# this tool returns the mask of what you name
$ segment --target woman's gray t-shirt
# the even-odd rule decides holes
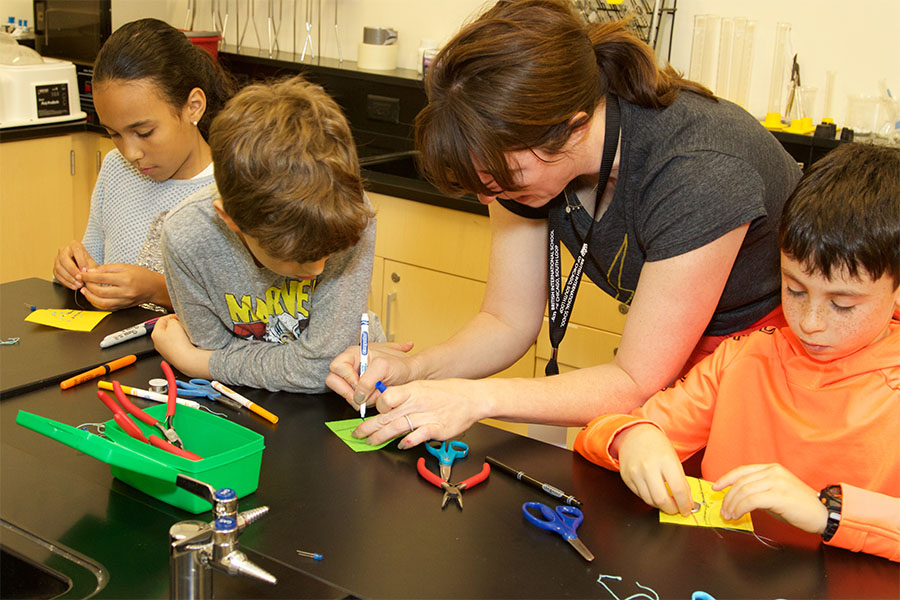
[[[673,104],[662,110],[643,108],[621,100],[621,143],[618,180],[613,199],[594,229],[584,273],[604,291],[624,304],[630,304],[644,263],[666,259],[700,248],[745,223],[751,223],[714,314],[704,334],[725,335],[747,327],[773,310],[780,302],[780,281],[778,228],[782,207],[801,175],[799,167],[777,140],[743,109],[725,100],[713,101],[683,90]],[[548,218],[562,243],[574,254],[580,249],[593,217],[584,210],[575,194],[563,192],[545,206],[535,210],[508,200],[499,200],[504,207],[517,214],[533,218]]]

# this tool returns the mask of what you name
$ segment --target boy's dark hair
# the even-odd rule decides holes
[[[148,78],[159,87],[162,97],[176,110],[182,110],[192,89],[201,88],[206,96],[206,111],[197,125],[202,135],[207,138],[210,123],[237,88],[234,78],[212,59],[209,53],[191,43],[184,33],[162,21],[156,19],[146,18],[125,24],[115,31],[103,45],[94,63],[92,81],[93,85],[112,80],[134,81]]]
[[[279,82],[250,85],[234,96],[212,123],[209,141],[213,158],[215,179],[225,211],[243,233],[254,238],[266,252],[277,258],[302,263],[315,261],[355,245],[373,214],[365,203],[356,149],[347,121],[336,103],[322,88],[296,76]]]
[[[846,268],[851,276],[860,277],[859,269],[864,269],[874,281],[886,274],[892,276],[895,290],[900,284],[900,149],[864,144],[843,144],[809,167],[784,206],[780,227],[780,243],[782,251],[807,266],[810,272],[818,272],[830,279],[832,271]]]

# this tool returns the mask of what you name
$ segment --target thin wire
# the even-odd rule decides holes
[[[74,297],[74,301],[77,307],[82,309],[85,310],[89,310],[89,308],[84,306],[79,302],[80,290],[82,288],[79,288],[75,290]]]
[[[84,423],[77,426],[77,429],[87,431],[91,433],[105,437],[105,423],[87,422],[89,423]],[[97,429],[96,433],[90,430],[91,426]]]
[[[639,587],[652,593],[653,596],[643,593],[638,593],[623,599],[619,599],[619,597],[604,583],[603,578],[616,579],[614,580],[622,581],[621,576],[607,575],[600,575],[597,580],[609,593],[615,600],[634,600],[637,598],[645,598],[648,600],[659,600],[659,595],[653,589],[643,585],[636,581],[635,584]]]
[[[214,415],[219,416],[223,418],[228,418],[226,414],[213,411],[212,409],[204,405],[199,405],[199,409],[204,410]]]
[[[741,530],[737,529],[729,528],[722,528],[722,529],[739,533],[746,534],[752,534],[759,542],[768,547],[772,549],[779,550],[783,547],[776,541],[769,538],[763,537],[759,535],[754,531]]]

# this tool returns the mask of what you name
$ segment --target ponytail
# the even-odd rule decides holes
[[[160,20],[147,18],[127,23],[115,31],[103,45],[94,64],[93,85],[112,80],[132,81],[142,79],[150,79],[157,85],[163,98],[178,111],[184,106],[192,89],[200,88],[206,96],[207,107],[197,126],[204,138],[208,138],[209,125],[237,88],[234,77],[228,73],[204,50],[196,46],[180,31]]]
[[[648,108],[663,108],[672,104],[682,89],[690,90],[710,99],[715,98],[710,90],[698,83],[685,79],[667,63],[664,69],[656,64],[654,50],[625,28],[627,21],[619,21],[589,26],[588,34],[601,72],[607,81],[608,89],[629,103]]]

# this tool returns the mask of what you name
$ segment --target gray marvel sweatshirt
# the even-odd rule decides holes
[[[301,281],[284,277],[256,264],[251,254],[235,232],[229,229],[215,211],[212,203],[219,195],[213,184],[190,196],[169,212],[165,222],[162,238],[164,273],[175,311],[194,344],[200,348],[213,350],[209,365],[211,377],[224,383],[300,393],[318,393],[326,390],[325,380],[332,359],[348,347],[359,343],[360,314],[366,309],[372,271],[376,225],[374,217],[364,231],[358,244],[329,258],[321,275],[314,279]],[[371,339],[378,341],[385,339],[376,318]]]

